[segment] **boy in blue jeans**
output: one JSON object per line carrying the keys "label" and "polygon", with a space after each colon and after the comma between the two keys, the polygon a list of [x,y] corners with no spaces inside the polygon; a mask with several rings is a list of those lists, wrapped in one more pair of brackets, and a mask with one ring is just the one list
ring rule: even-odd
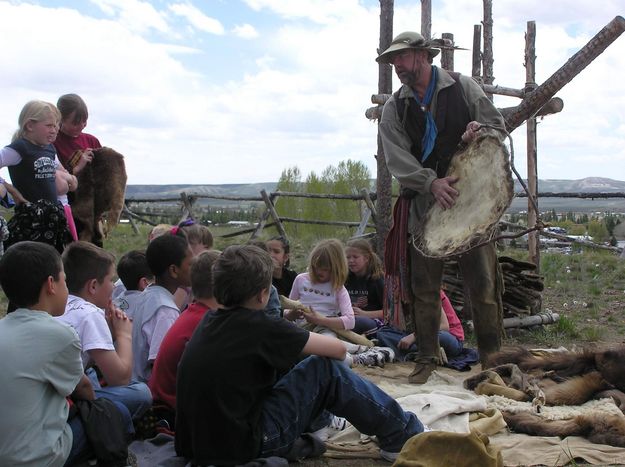
{"label": "boy in blue jeans", "polygon": [[[111,300],[115,270],[115,259],[112,254],[88,242],[78,241],[70,244],[63,253],[62,258],[67,277],[67,286],[70,292],[64,314],[58,318],[74,328],[80,339],[83,365],[95,389],[96,396],[119,402],[125,405],[131,413],[133,420],[139,420],[152,403],[151,393],[146,384],[131,380],[133,360],[132,347],[132,323],[122,311],[113,307]],[[99,369],[107,386],[101,386],[93,365]]]}
{"label": "boy in blue jeans", "polygon": [[[414,414],[403,411],[397,402],[373,384],[363,379],[341,364],[346,351],[342,342],[332,337],[306,331],[285,320],[275,319],[262,312],[268,301],[273,269],[273,263],[269,254],[254,246],[232,246],[227,248],[217,260],[213,269],[215,299],[223,307],[211,315],[205,315],[188,343],[178,369],[177,391],[176,452],[197,465],[226,465],[241,464],[260,457],[291,457],[293,447],[303,434],[330,412],[351,422],[360,432],[378,436],[382,457],[392,461],[409,438],[424,431],[424,427]],[[279,380],[277,375],[286,371],[297,362],[301,354],[312,356],[300,362]]]}

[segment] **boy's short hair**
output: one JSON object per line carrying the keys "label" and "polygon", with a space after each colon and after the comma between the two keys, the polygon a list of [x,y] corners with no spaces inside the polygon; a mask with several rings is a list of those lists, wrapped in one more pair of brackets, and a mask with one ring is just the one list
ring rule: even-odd
{"label": "boy's short hair", "polygon": [[63,266],[61,257],[55,248],[45,243],[29,241],[23,241],[10,246],[0,260],[0,284],[6,296],[13,305],[20,308],[27,308],[37,303],[43,286],[50,276],[58,282]]}
{"label": "boy's short hair", "polygon": [[226,307],[233,307],[241,304],[263,290],[270,287],[273,270],[273,263],[269,254],[256,246],[250,245],[234,245],[226,248],[216,261],[213,270],[214,295],[218,303]]}
{"label": "boy's short hair", "polygon": [[117,274],[127,290],[138,290],[139,283],[142,278],[153,279],[154,275],[151,270],[147,261],[145,252],[138,250],[133,250],[124,254],[120,259],[117,265]]}
{"label": "boy's short hair", "polygon": [[82,241],[77,241],[69,244],[64,251],[62,255],[63,264],[65,269],[67,286],[70,293],[75,294],[80,293],[89,280],[96,279],[100,284],[109,272],[111,267],[115,265],[115,258],[113,254],[91,243]]}
{"label": "boy's short hair", "polygon": [[194,297],[202,299],[203,298],[208,299],[214,297],[213,286],[213,276],[212,269],[215,262],[220,255],[220,253],[213,250],[205,251],[195,257],[191,265],[191,270],[190,274],[191,278],[191,288]]}
{"label": "boy's short hair", "polygon": [[181,236],[167,234],[156,238],[148,245],[146,252],[146,258],[150,269],[155,277],[161,277],[168,269],[172,265],[180,266],[185,258],[187,254],[189,247],[187,240]]}

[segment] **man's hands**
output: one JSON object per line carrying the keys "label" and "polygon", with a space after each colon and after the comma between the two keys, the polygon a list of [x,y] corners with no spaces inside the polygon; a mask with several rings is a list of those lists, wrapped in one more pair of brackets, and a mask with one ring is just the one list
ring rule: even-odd
{"label": "man's hands", "polygon": [[431,184],[430,190],[436,202],[444,209],[450,209],[455,203],[455,201],[458,196],[458,192],[452,185],[458,181],[458,177],[445,177],[435,179]]}

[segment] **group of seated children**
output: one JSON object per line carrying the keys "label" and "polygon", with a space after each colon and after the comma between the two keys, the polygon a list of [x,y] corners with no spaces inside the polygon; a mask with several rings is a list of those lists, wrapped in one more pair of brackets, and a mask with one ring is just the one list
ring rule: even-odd
{"label": "group of seated children", "polygon": [[[20,308],[0,321],[0,340],[8,355],[20,334],[49,333],[51,337],[36,344],[51,347],[18,360],[5,358],[0,371],[15,375],[5,383],[13,385],[17,366],[38,368],[37,386],[27,390],[45,392],[50,401],[45,407],[28,407],[28,412],[44,411],[36,417],[57,417],[54,433],[44,434],[51,447],[42,455],[67,460],[72,443],[68,433],[81,423],[68,421],[65,400],[74,390],[113,401],[128,420],[139,421],[149,408],[175,433],[176,452],[197,465],[245,462],[260,457],[278,456],[293,459],[317,453],[318,438],[300,435],[314,431],[320,436],[326,427],[345,427],[345,418],[362,433],[377,435],[383,458],[393,460],[407,439],[425,429],[413,413],[405,412],[392,398],[348,369],[353,364],[378,364],[404,357],[411,335],[382,338],[387,326],[381,326],[382,294],[380,261],[367,241],[356,240],[344,245],[337,239],[321,240],[310,253],[307,272],[297,275],[289,270],[289,243],[278,236],[263,244],[228,247],[222,254],[212,250],[198,227],[185,234],[190,223],[153,233],[145,253],[131,250],[117,264],[117,274],[123,283],[113,303],[112,298],[116,273],[113,255],[90,243],[72,242],[65,250],[60,261],[55,250],[41,245],[36,263],[15,266],[30,245],[22,242],[10,248],[0,264],[0,280],[6,295]],[[337,339],[336,335],[354,328],[361,318],[361,331],[375,331],[385,347],[369,348]],[[301,308],[281,311],[268,303],[280,290],[309,307],[305,313]],[[0,440],[0,464],[23,455]],[[33,271],[41,264],[48,266],[39,274],[19,274],[19,288],[8,270]],[[12,407],[11,422],[26,410],[27,403]],[[188,304],[181,308],[174,298],[180,292]],[[25,299],[14,290],[22,288],[31,294]],[[19,430],[31,429],[32,423],[23,422]],[[17,401],[19,387],[10,387]],[[449,318],[450,329],[460,325]],[[63,339],[70,347],[58,346]]]}

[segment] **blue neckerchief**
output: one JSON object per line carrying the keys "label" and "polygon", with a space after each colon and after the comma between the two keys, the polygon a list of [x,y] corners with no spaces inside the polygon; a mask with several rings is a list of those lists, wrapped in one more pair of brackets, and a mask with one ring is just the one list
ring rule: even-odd
{"label": "blue neckerchief", "polygon": [[433,149],[437,134],[437,130],[436,125],[429,107],[433,96],[437,81],[438,74],[436,66],[432,66],[432,71],[431,78],[425,93],[422,103],[413,88],[413,95],[417,103],[425,113],[426,123],[426,127],[425,132],[422,138],[422,158],[421,162],[425,162],[431,153]]}

